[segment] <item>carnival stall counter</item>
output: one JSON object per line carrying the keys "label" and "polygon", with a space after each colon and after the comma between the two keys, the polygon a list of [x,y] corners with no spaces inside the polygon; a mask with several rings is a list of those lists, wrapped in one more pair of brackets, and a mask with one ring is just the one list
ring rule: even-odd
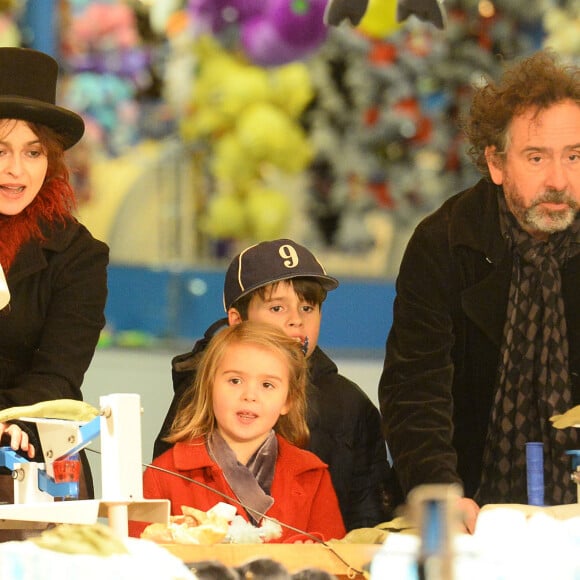
{"label": "carnival stall counter", "polygon": [[368,572],[371,561],[375,554],[380,548],[380,544],[355,544],[334,542],[327,545],[317,544],[222,544],[207,546],[168,544],[163,545],[169,552],[183,561],[191,568],[195,568],[195,563],[200,562],[217,561],[229,568],[238,568],[253,560],[264,559],[276,562],[292,574],[308,569],[320,570],[339,578],[364,578],[364,572]]}

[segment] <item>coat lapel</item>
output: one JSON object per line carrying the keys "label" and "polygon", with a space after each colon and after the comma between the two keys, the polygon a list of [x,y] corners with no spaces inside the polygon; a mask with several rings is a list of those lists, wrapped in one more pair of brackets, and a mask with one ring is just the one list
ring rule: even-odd
{"label": "coat lapel", "polygon": [[505,320],[506,308],[511,276],[511,260],[504,260],[500,265],[478,283],[462,291],[461,296],[462,307],[466,316],[476,324],[493,343],[499,347],[501,342]]}
{"label": "coat lapel", "polygon": [[[460,290],[462,311],[495,344],[499,347],[503,331],[512,266],[512,261],[507,249],[507,245],[501,234],[497,197],[500,193],[497,187],[483,179],[466,195],[462,196],[454,208],[450,224],[450,244],[461,273],[462,286]],[[464,252],[461,248],[468,248],[475,251]]]}

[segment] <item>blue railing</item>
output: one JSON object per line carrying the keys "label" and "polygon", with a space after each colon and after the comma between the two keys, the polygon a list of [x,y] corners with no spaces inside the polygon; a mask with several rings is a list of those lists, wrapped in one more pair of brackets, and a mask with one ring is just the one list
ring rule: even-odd
{"label": "blue railing", "polygon": [[[109,270],[109,296],[106,311],[107,325],[113,333],[137,331],[155,338],[183,340],[194,340],[202,335],[206,328],[213,322],[224,315],[222,300],[224,271],[188,269],[163,269],[147,267],[112,265]],[[395,292],[393,281],[376,279],[342,279],[337,291],[330,292],[323,306],[322,326],[319,342],[323,348],[378,353],[383,351],[386,336],[392,322],[392,306]]]}

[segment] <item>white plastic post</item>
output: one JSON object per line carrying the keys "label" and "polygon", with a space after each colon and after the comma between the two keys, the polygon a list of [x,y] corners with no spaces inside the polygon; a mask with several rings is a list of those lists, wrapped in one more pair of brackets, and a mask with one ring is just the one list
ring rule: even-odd
{"label": "white plastic post", "polygon": [[14,482],[14,504],[53,502],[54,498],[47,493],[40,490],[38,484],[38,470],[46,467],[41,463],[36,463],[22,462],[18,467],[13,474]]}
{"label": "white plastic post", "polygon": [[109,504],[107,511],[109,526],[120,538],[124,538],[128,536],[128,527],[129,515],[128,504]]}
{"label": "white plastic post", "polygon": [[100,409],[106,413],[101,417],[101,438],[102,500],[116,502],[140,501],[143,497],[142,476],[141,410],[140,398],[138,394],[113,394],[100,397]]}

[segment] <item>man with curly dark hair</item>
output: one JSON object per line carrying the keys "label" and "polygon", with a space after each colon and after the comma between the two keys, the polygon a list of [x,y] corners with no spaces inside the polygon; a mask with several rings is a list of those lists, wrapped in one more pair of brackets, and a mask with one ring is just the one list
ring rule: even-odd
{"label": "man with curly dark hair", "polygon": [[563,64],[548,51],[540,51],[507,67],[501,78],[476,89],[465,128],[472,158],[484,177],[476,185],[448,199],[439,209],[420,223],[409,242],[398,275],[393,325],[387,338],[385,364],[378,388],[385,434],[403,492],[425,483],[454,483],[463,486],[464,496],[460,501],[466,530],[473,532],[480,505],[491,503],[528,503],[526,442],[542,443],[544,502],[549,505],[577,502],[576,485],[570,480],[571,462],[567,450],[580,448],[577,429],[555,429],[549,418],[580,404],[580,163],[580,68]]}

